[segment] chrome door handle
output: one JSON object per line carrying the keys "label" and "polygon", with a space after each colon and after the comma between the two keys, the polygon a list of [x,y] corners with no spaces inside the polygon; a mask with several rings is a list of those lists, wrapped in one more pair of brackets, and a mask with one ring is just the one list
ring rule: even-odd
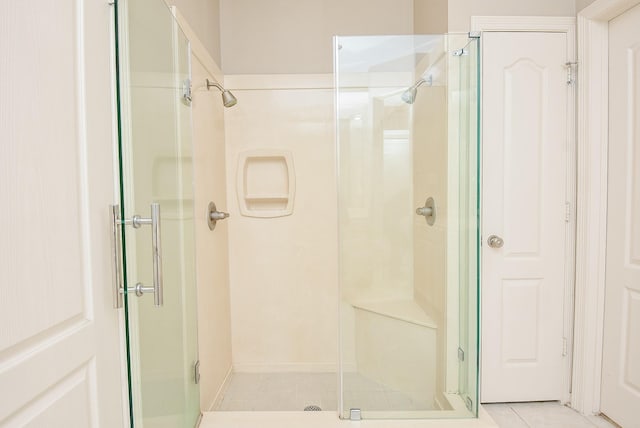
{"label": "chrome door handle", "polygon": [[495,248],[500,248],[504,245],[504,241],[501,237],[494,235],[490,235],[487,241],[487,242],[490,247]]}
{"label": "chrome door handle", "polygon": [[[157,203],[151,203],[151,214],[150,218],[144,218],[136,214],[130,219],[121,220],[119,214],[119,205],[111,206],[111,213],[113,224],[112,228],[113,232],[112,243],[114,274],[114,306],[118,308],[122,307],[122,294],[127,293],[134,293],[139,297],[146,293],[154,293],[154,305],[160,308],[163,304],[163,285],[162,262],[161,239],[161,224],[160,205]],[[153,281],[153,287],[146,287],[141,283],[137,283],[135,287],[129,287],[125,288],[122,283],[122,279],[120,225],[130,225],[137,229],[145,225],[151,225],[152,241]]]}
{"label": "chrome door handle", "polygon": [[159,203],[151,203],[151,217],[152,239],[153,274],[154,304],[158,308],[163,305],[163,282],[161,240],[161,227],[160,207]]}
{"label": "chrome door handle", "polygon": [[113,305],[115,309],[122,308],[123,304],[123,299],[121,291],[123,287],[122,284],[122,262],[120,218],[120,209],[119,205],[110,205],[111,234],[112,264],[112,278],[113,300]]}
{"label": "chrome door handle", "polygon": [[210,230],[214,230],[218,221],[223,220],[229,217],[230,215],[229,213],[218,211],[215,202],[210,202],[208,206],[207,213],[207,220]]}

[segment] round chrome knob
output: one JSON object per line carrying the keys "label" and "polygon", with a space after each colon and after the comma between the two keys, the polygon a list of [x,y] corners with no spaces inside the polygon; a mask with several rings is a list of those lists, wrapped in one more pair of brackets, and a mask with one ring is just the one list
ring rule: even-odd
{"label": "round chrome knob", "polygon": [[495,248],[501,248],[504,244],[504,240],[498,236],[494,235],[490,235],[487,241],[487,242],[490,247]]}

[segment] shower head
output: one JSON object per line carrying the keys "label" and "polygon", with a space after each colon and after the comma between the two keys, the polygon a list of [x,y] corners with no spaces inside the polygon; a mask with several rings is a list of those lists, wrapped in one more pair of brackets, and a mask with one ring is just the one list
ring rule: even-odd
{"label": "shower head", "polygon": [[224,107],[231,107],[237,104],[237,99],[230,91],[225,89],[219,84],[215,82],[212,82],[208,79],[206,79],[206,85],[207,89],[214,87],[218,88],[222,93],[222,98]]}
{"label": "shower head", "polygon": [[430,77],[428,81],[421,77],[417,82],[402,93],[401,98],[405,103],[410,104],[414,104],[417,94],[417,88],[425,83],[433,84]]}
{"label": "shower head", "polygon": [[237,104],[237,98],[228,90],[224,90],[222,91],[222,95],[223,105],[226,107],[231,107]]}

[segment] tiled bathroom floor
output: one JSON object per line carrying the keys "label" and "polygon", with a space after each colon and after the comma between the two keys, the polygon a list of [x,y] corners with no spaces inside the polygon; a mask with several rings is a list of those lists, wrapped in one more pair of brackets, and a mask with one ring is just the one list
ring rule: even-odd
{"label": "tiled bathroom floor", "polygon": [[611,423],[603,417],[597,416],[590,416],[586,417],[581,415],[577,412],[556,402],[536,402],[534,403],[516,403],[484,404],[483,406],[498,425],[502,428],[611,428],[617,428],[617,425]]}
{"label": "tiled bathroom floor", "polygon": [[[324,411],[337,411],[337,374],[330,373],[234,373],[225,392],[222,400],[215,410],[228,411],[302,411],[306,406],[317,405]],[[350,407],[357,407],[369,410],[430,410],[427,406],[413,402],[409,397],[401,393],[356,373],[346,373],[344,379],[345,403]]]}

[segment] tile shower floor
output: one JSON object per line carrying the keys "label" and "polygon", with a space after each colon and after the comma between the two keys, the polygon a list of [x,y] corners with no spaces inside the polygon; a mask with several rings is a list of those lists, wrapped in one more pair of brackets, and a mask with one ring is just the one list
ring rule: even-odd
{"label": "tile shower floor", "polygon": [[[336,411],[338,403],[337,398],[337,375],[333,373],[233,373],[222,399],[214,410],[227,411],[300,411],[311,405],[319,406],[323,411]],[[350,407],[358,407],[369,410],[430,410],[428,406],[414,402],[406,395],[356,373],[347,373],[344,377],[344,391],[346,404]]]}

